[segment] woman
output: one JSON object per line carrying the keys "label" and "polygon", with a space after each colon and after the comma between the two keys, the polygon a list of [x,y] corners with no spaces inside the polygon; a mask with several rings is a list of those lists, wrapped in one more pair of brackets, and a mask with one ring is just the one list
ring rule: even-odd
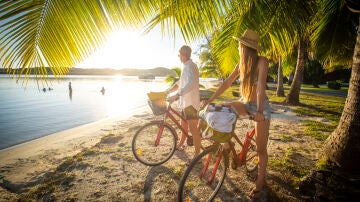
{"label": "woman", "polygon": [[260,48],[258,44],[260,38],[257,33],[252,30],[247,29],[244,33],[241,38],[233,37],[235,39],[239,41],[239,48],[240,60],[238,64],[236,65],[234,70],[211,97],[204,104],[204,106],[212,101],[230,87],[239,75],[240,77],[240,87],[241,101],[235,101],[229,104],[234,107],[239,115],[242,116],[249,114],[253,115],[255,123],[256,139],[255,138],[259,159],[257,182],[256,180],[255,187],[250,194],[251,199],[258,199],[261,195],[261,191],[264,185],[266,170],[268,159],[267,148],[267,144],[269,133],[270,120],[271,112],[269,103],[265,93],[268,68],[268,60],[264,57],[257,55]]}

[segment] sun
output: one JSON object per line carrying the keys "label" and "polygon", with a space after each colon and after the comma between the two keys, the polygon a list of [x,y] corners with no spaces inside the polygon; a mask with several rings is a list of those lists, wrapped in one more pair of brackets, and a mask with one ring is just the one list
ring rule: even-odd
{"label": "sun", "polygon": [[120,30],[110,33],[107,37],[105,44],[88,58],[75,67],[84,68],[114,68],[118,69],[123,68],[148,68],[163,67],[172,68],[180,65],[177,55],[178,48],[185,43],[180,39],[175,40],[172,38],[161,35],[161,30],[155,29],[154,30],[146,34],[138,30]]}

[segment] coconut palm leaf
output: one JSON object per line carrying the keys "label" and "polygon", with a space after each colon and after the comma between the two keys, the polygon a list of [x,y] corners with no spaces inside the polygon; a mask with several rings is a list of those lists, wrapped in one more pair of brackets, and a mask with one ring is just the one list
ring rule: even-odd
{"label": "coconut palm leaf", "polygon": [[142,22],[140,16],[145,17],[147,13],[132,9],[135,5],[128,1],[105,0],[101,1],[97,0],[87,1],[69,0],[65,1],[59,0],[23,0],[19,1],[0,1],[0,56],[2,66],[6,67],[10,73],[17,73],[26,75],[33,73],[40,76],[49,74],[60,75],[67,73],[69,69],[88,56],[104,43],[107,34],[113,30],[118,29],[120,25],[129,25],[128,21],[137,22]]}
{"label": "coconut palm leaf", "polygon": [[316,51],[316,56],[323,61],[327,69],[329,69],[334,66],[341,65],[350,66],[352,61],[353,54],[358,28],[358,15],[349,11],[344,1],[338,0],[324,0],[321,5],[317,14],[314,19],[313,31],[311,38],[312,45]]}
{"label": "coconut palm leaf", "polygon": [[175,67],[171,69],[175,72],[175,77],[174,75],[170,75],[166,76],[165,81],[167,84],[168,82],[170,86],[174,85],[180,78],[181,74],[181,68],[179,67]]}

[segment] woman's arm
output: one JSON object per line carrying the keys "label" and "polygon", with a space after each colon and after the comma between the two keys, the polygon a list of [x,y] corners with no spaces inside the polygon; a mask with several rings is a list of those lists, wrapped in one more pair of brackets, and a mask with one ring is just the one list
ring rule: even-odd
{"label": "woman's arm", "polygon": [[[264,102],[266,98],[266,86],[268,70],[268,61],[266,58],[262,57],[260,57],[258,63],[258,67],[259,73],[258,77],[257,90],[257,113],[255,114],[260,114],[263,116],[259,118],[258,121],[260,121],[264,119],[263,114]],[[256,115],[254,118],[257,121]]]}
{"label": "woman's arm", "polygon": [[236,79],[238,77],[239,73],[239,67],[238,63],[235,67],[235,69],[233,71],[221,85],[217,90],[204,104],[205,105],[211,102],[224,92],[225,90],[229,88]]}

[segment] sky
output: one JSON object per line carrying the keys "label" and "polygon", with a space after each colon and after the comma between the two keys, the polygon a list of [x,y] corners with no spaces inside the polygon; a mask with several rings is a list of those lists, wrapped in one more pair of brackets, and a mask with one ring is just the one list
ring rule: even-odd
{"label": "sky", "polygon": [[[174,67],[180,67],[181,63],[178,57],[178,50],[182,45],[186,44],[191,46],[194,53],[199,47],[200,41],[185,43],[178,31],[174,42],[174,38],[169,36],[162,36],[160,28],[155,28],[155,29],[146,34],[145,34],[139,29],[125,30],[121,30],[113,32],[108,35],[107,40],[104,45],[82,62],[75,66],[81,68],[113,68],[117,69],[126,68],[139,68],[143,69],[159,67],[173,68]],[[194,62],[198,63],[198,59],[196,55],[192,53],[192,58]]]}

